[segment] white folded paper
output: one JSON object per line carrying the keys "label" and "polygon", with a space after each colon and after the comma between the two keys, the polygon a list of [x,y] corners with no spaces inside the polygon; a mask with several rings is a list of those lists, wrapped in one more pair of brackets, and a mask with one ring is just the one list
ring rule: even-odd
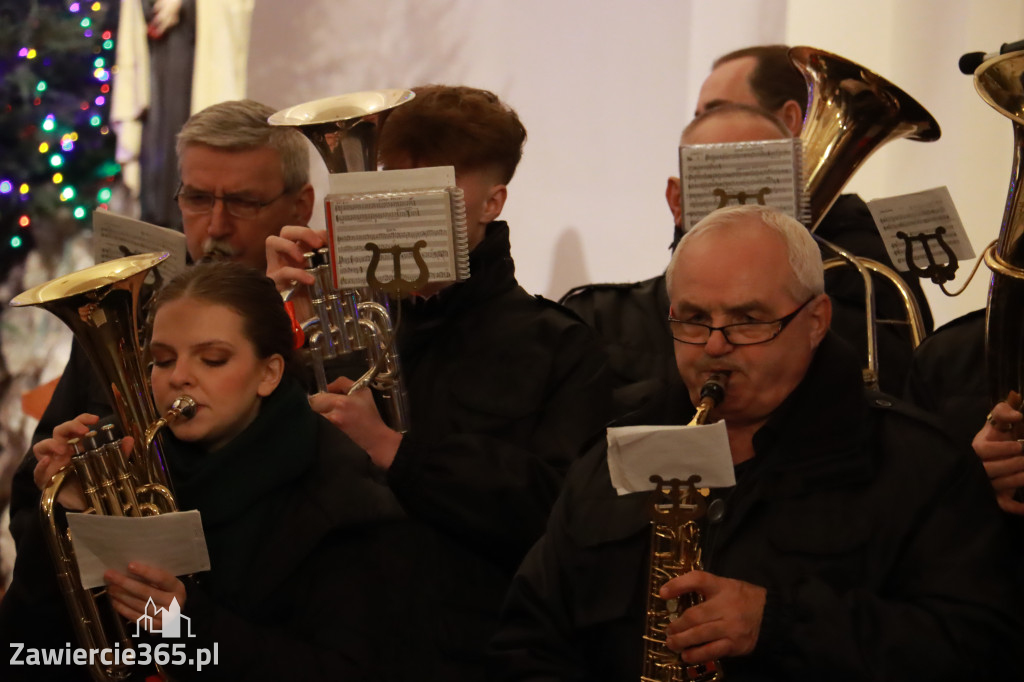
{"label": "white folded paper", "polygon": [[87,589],[104,586],[103,573],[110,568],[126,574],[128,562],[136,562],[160,568],[178,576],[209,570],[210,564],[199,511],[175,512],[147,517],[121,517],[74,513],[67,514],[73,546],[79,569],[82,586]]}
{"label": "white folded paper", "polygon": [[655,474],[666,480],[677,478],[684,481],[694,474],[702,476],[698,487],[721,488],[735,485],[735,476],[724,420],[713,424],[694,426],[646,426],[612,427],[607,429],[608,461],[612,483],[619,495],[655,489],[649,478]]}

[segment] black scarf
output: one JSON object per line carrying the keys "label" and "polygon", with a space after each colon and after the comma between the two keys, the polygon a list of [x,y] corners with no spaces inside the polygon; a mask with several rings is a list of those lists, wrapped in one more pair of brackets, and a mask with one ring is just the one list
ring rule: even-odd
{"label": "black scarf", "polygon": [[314,463],[316,456],[316,415],[309,406],[307,396],[298,382],[286,376],[279,387],[263,401],[256,419],[228,444],[212,453],[197,445],[181,441],[168,431],[164,436],[164,446],[179,508],[183,510],[196,509],[200,511],[211,561],[210,592],[224,601],[237,602],[238,592],[261,537],[267,534],[288,498],[288,491]]}

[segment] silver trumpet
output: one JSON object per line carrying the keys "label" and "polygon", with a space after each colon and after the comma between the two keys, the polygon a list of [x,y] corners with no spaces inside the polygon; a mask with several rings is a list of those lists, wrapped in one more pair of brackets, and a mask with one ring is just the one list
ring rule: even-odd
{"label": "silver trumpet", "polygon": [[[385,420],[393,429],[405,433],[409,427],[408,397],[402,375],[399,357],[394,347],[395,327],[391,320],[389,298],[385,292],[369,287],[358,289],[339,289],[335,286],[330,248],[304,254],[306,271],[315,279],[309,293],[314,312],[313,318],[299,322],[305,336],[310,365],[319,391],[327,391],[329,364],[340,359],[351,358],[353,353],[366,353],[369,368],[356,382],[350,392],[369,385],[376,389]],[[380,90],[347,94],[300,104],[275,113],[269,120],[270,125],[294,127],[309,139],[320,154],[330,173],[365,172],[377,170],[377,145],[381,128],[390,111],[413,98],[415,94],[407,90]],[[292,295],[285,291],[286,301]]]}

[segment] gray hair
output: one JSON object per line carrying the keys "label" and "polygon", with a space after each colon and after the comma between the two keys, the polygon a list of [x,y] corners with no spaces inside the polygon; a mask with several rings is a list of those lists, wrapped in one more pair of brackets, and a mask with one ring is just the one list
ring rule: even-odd
{"label": "gray hair", "polygon": [[298,191],[309,182],[309,158],[308,145],[304,136],[292,127],[271,126],[267,120],[275,111],[269,107],[253,100],[233,100],[212,105],[192,115],[177,135],[176,148],[180,175],[182,153],[189,145],[204,145],[225,150],[238,151],[268,147],[277,151],[282,161],[282,175],[285,192]]}
{"label": "gray hair", "polygon": [[796,301],[824,293],[824,269],[818,244],[804,225],[774,207],[758,205],[739,205],[715,210],[706,216],[682,236],[674,251],[666,273],[666,286],[671,297],[673,275],[679,255],[689,242],[714,229],[736,224],[752,218],[758,219],[764,226],[777,232],[784,241],[795,284],[789,293]]}

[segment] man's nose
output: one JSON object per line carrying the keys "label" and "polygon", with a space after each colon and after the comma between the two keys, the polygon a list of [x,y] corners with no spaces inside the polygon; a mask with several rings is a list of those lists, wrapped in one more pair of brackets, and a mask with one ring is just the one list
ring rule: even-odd
{"label": "man's nose", "polygon": [[210,213],[210,221],[207,228],[208,236],[215,238],[221,238],[227,235],[231,232],[232,218],[223,199],[217,198],[215,201]]}
{"label": "man's nose", "polygon": [[705,353],[712,356],[720,356],[729,352],[733,349],[733,345],[729,343],[723,331],[719,329],[711,330],[710,336],[705,344]]}

